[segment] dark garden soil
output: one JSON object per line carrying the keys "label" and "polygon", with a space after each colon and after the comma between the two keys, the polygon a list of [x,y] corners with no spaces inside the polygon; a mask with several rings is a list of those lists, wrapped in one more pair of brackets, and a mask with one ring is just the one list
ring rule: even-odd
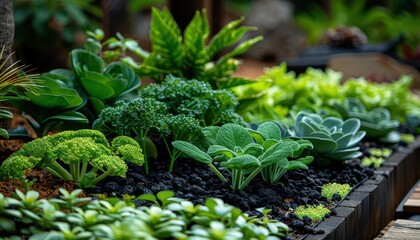
{"label": "dark garden soil", "polygon": [[341,164],[328,168],[310,167],[309,171],[298,170],[286,173],[280,185],[267,185],[258,177],[252,181],[243,191],[233,191],[227,183],[221,182],[217,176],[205,165],[197,163],[191,160],[179,160],[176,164],[172,174],[167,172],[167,165],[155,161],[149,177],[145,177],[142,167],[130,166],[127,174],[127,178],[123,179],[115,177],[111,177],[101,181],[95,189],[87,190],[87,193],[105,193],[109,196],[118,196],[125,194],[137,196],[146,193],[156,193],[163,190],[172,190],[177,197],[188,199],[195,203],[203,204],[205,199],[211,197],[222,198],[225,202],[235,206],[250,214],[259,214],[255,209],[262,207],[272,209],[271,217],[284,222],[295,230],[295,234],[300,235],[313,232],[313,224],[310,219],[300,220],[293,214],[289,210],[301,205],[322,203],[332,209],[339,199],[338,195],[334,202],[330,202],[324,197],[320,193],[323,184],[332,182],[343,183],[348,183],[352,186],[356,186],[365,179],[373,175],[373,171],[360,165],[357,161],[346,164]]}

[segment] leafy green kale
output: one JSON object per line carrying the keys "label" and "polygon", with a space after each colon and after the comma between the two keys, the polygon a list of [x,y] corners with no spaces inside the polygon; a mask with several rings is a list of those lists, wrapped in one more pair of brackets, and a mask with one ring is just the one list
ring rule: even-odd
{"label": "leafy green kale", "polygon": [[100,132],[95,130],[80,130],[78,131],[64,131],[54,135],[36,139],[26,144],[18,151],[14,153],[7,159],[3,163],[0,168],[0,176],[3,178],[24,178],[24,171],[35,167],[39,167],[44,169],[56,176],[69,181],[71,180],[77,182],[80,187],[92,187],[107,176],[116,176],[125,177],[127,169],[126,162],[131,162],[141,166],[144,161],[141,148],[134,140],[126,136],[119,137],[112,142],[117,145],[111,147],[104,135]]}
{"label": "leafy green kale", "polygon": [[227,90],[213,90],[209,83],[196,80],[184,80],[180,78],[169,75],[165,79],[161,84],[151,84],[141,90],[140,95],[145,98],[153,98],[166,104],[169,112],[175,115],[182,114],[192,117],[198,120],[202,126],[209,126],[222,125],[226,123],[234,123],[244,125],[244,121],[241,116],[240,116],[234,112],[235,108],[238,104],[237,98],[235,97],[233,93]]}
{"label": "leafy green kale", "polygon": [[172,171],[174,161],[179,157],[180,153],[177,149],[173,149],[169,142],[176,140],[192,141],[202,136],[201,127],[198,121],[192,117],[183,114],[173,115],[167,111],[167,106],[163,103],[152,98],[137,98],[126,102],[120,101],[113,107],[109,107],[103,110],[99,117],[94,123],[94,128],[103,132],[107,135],[111,134],[124,135],[129,135],[137,138],[140,145],[144,150],[145,160],[145,171],[147,175],[149,171],[147,161],[151,147],[148,147],[148,137],[152,139],[161,137],[166,147],[171,159],[169,171]]}

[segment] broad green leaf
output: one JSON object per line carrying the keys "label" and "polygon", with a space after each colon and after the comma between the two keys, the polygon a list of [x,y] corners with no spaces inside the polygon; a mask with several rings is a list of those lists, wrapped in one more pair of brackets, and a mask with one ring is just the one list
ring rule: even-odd
{"label": "broad green leaf", "polygon": [[83,86],[86,91],[89,95],[97,98],[101,100],[104,100],[113,97],[115,92],[113,88],[110,85],[110,81],[111,83],[112,79],[101,73],[99,73],[87,71],[84,76],[80,79]]}
{"label": "broad green leaf", "polygon": [[188,156],[198,161],[208,164],[212,162],[214,160],[208,154],[202,151],[198,148],[192,144],[187,142],[181,141],[176,141],[172,142],[172,144],[175,148],[179,150]]}
{"label": "broad green leaf", "polygon": [[157,197],[162,203],[166,203],[168,199],[174,196],[174,192],[170,191],[161,191],[159,192],[158,192],[156,196],[157,196]]}
{"label": "broad green leaf", "polygon": [[281,134],[281,130],[279,126],[276,124],[272,122],[264,122],[258,127],[257,131],[261,133],[265,138],[266,139],[274,139],[278,140],[282,138]]}
{"label": "broad green leaf", "polygon": [[362,131],[357,132],[354,136],[353,136],[351,140],[348,144],[347,146],[350,147],[352,147],[359,143],[364,137],[366,134],[366,132]]}
{"label": "broad green leaf", "polygon": [[255,157],[250,155],[245,154],[247,155],[243,155],[235,157],[227,161],[226,166],[230,169],[248,169],[256,167],[258,167],[260,164],[259,160]]}
{"label": "broad green leaf", "polygon": [[89,122],[87,118],[81,113],[79,112],[70,111],[68,112],[61,113],[57,115],[54,115],[43,120],[42,123],[45,123],[51,120],[65,121],[81,123],[87,123]]}
{"label": "broad green leaf", "polygon": [[313,162],[314,158],[313,156],[304,156],[306,157],[296,159],[296,161],[298,161],[304,163],[306,165],[308,165]]}
{"label": "broad green leaf", "polygon": [[207,153],[211,156],[223,155],[230,159],[234,157],[238,155],[237,154],[231,150],[223,146],[219,145],[211,145],[208,150]]}
{"label": "broad green leaf", "polygon": [[270,139],[269,139],[265,141],[262,145],[265,150],[269,149],[269,148],[278,143],[280,142],[278,140]]}
{"label": "broad green leaf", "polygon": [[103,101],[97,98],[93,97],[89,97],[90,104],[91,104],[94,110],[96,115],[99,116],[99,115],[104,108],[106,107]]}
{"label": "broad green leaf", "polygon": [[220,128],[219,126],[208,126],[203,128],[202,131],[204,135],[211,145],[217,144],[216,143],[216,137],[218,132]]}
{"label": "broad green leaf", "polygon": [[325,154],[325,158],[326,157],[330,159],[343,161],[346,160],[358,158],[362,153],[359,151],[357,150],[360,148],[356,147],[354,148],[352,148],[338,151]]}
{"label": "broad green leaf", "polygon": [[297,136],[302,137],[309,136],[315,132],[315,130],[311,125],[303,121],[298,123],[298,129],[299,130],[296,132],[300,134]]}
{"label": "broad green leaf", "polygon": [[148,201],[156,203],[157,201],[156,197],[154,196],[156,195],[150,194],[143,194],[139,196],[135,199],[141,200]]}
{"label": "broad green leaf", "polygon": [[251,129],[247,129],[248,131],[251,135],[254,140],[258,143],[262,145],[265,141],[266,140],[264,136],[259,132],[255,130]]}
{"label": "broad green leaf", "polygon": [[313,150],[321,154],[328,153],[334,151],[338,146],[336,142],[332,140],[323,138],[311,137],[305,137],[305,139],[310,141],[313,145]]}
{"label": "broad green leaf", "polygon": [[184,58],[183,67],[184,73],[188,74],[184,77],[191,78],[197,78],[204,70],[204,65],[208,62],[205,46],[205,42],[210,32],[206,13],[203,9],[203,13],[201,17],[200,11],[196,11],[195,15],[184,31],[184,37],[183,41],[184,45]]}
{"label": "broad green leaf", "polygon": [[[288,157],[292,155],[293,151],[293,149],[289,146],[283,144],[283,142],[280,142],[275,145],[274,145],[265,151],[259,158],[260,161],[262,166],[267,166],[271,164],[283,163],[281,161],[281,160]],[[279,165],[282,167],[287,167],[287,163],[283,165]]]}
{"label": "broad green leaf", "polygon": [[293,161],[289,161],[289,164],[287,168],[288,171],[297,169],[301,169],[308,170],[308,166],[304,163],[299,161],[297,161],[291,160]]}
{"label": "broad green leaf", "polygon": [[360,120],[351,118],[349,119],[348,119],[343,123],[342,128],[344,133],[355,133],[359,130],[360,126]]}
{"label": "broad green leaf", "polygon": [[70,52],[70,59],[71,65],[78,78],[83,77],[86,70],[101,73],[104,67],[104,63],[102,59],[98,56],[91,53],[85,50],[81,49],[77,49]]}
{"label": "broad green leaf", "polygon": [[9,135],[7,130],[3,128],[0,128],[0,137],[5,138],[3,139],[8,139]]}
{"label": "broad green leaf", "polygon": [[254,143],[249,143],[244,149],[244,154],[248,154],[258,158],[262,153],[263,153],[264,149],[260,144]]}
{"label": "broad green leaf", "polygon": [[222,64],[229,59],[236,56],[244,53],[251,47],[258,42],[264,39],[263,38],[262,36],[257,36],[257,37],[250,39],[249,39],[245,41],[240,44],[234,49],[220,58],[216,63],[216,67],[217,69],[217,65]]}
{"label": "broad green leaf", "polygon": [[249,132],[243,127],[239,125],[235,124],[224,124],[219,130],[216,137],[216,144],[221,145],[234,151],[234,147],[237,146],[242,147],[240,148],[245,148],[248,144],[253,143],[253,140]]}
{"label": "broad green leaf", "polygon": [[329,128],[331,128],[335,126],[336,127],[341,127],[343,125],[343,121],[340,119],[333,117],[328,117],[323,120],[322,125],[327,126]]}
{"label": "broad green leaf", "polygon": [[353,136],[353,133],[349,133],[336,140],[337,146],[338,144],[337,150],[340,150],[348,147],[348,145],[351,140]]}

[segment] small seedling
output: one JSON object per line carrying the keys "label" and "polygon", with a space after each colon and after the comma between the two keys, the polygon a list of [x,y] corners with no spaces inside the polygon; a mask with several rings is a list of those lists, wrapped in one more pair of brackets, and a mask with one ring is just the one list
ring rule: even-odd
{"label": "small seedling", "polygon": [[379,168],[384,161],[384,159],[383,157],[379,157],[371,156],[369,157],[364,157],[361,162],[363,166],[369,167],[370,166],[373,164],[374,168]]}
{"label": "small seedling", "polygon": [[327,199],[331,201],[333,198],[334,194],[338,194],[341,198],[341,199],[345,197],[350,191],[352,189],[350,185],[348,184],[330,183],[326,184],[324,184],[321,191],[321,195],[325,196]]}
{"label": "small seedling", "polygon": [[312,221],[317,222],[322,220],[325,216],[331,212],[330,210],[321,204],[317,205],[318,206],[312,205],[314,206],[309,205],[303,206],[305,205],[299,206],[299,207],[295,209],[295,214],[298,218],[303,219],[304,215],[305,216],[309,217]]}

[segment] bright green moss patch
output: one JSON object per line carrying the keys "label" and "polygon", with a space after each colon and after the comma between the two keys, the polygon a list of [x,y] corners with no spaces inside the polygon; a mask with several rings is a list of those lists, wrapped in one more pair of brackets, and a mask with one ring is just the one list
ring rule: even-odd
{"label": "bright green moss patch", "polygon": [[299,206],[299,207],[295,209],[295,215],[301,219],[305,216],[309,217],[313,221],[317,222],[321,220],[328,214],[331,212],[330,210],[321,204],[320,204],[316,206],[307,205],[305,206]]}
{"label": "bright green moss patch", "polygon": [[372,156],[377,157],[383,157],[387,158],[388,157],[392,154],[392,150],[388,148],[372,148],[368,150],[370,151],[369,152]]}
{"label": "bright green moss patch", "polygon": [[369,157],[364,157],[361,162],[363,166],[369,167],[372,163],[374,167],[375,168],[379,168],[384,161],[384,159],[383,157],[379,157],[371,156]]}
{"label": "bright green moss patch", "polygon": [[401,141],[407,144],[408,144],[415,141],[415,139],[414,135],[410,134],[401,134]]}
{"label": "bright green moss patch", "polygon": [[336,194],[340,195],[341,198],[344,198],[350,191],[352,189],[350,185],[348,184],[330,183],[326,184],[324,184],[322,189],[321,191],[321,195],[325,196],[328,200],[332,200],[334,194]]}

